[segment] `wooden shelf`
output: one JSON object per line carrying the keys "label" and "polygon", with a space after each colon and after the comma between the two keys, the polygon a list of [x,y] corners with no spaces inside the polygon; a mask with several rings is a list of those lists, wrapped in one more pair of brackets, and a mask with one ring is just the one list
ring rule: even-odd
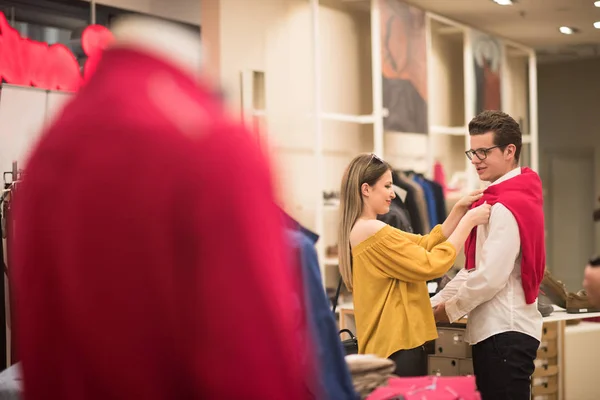
{"label": "wooden shelf", "polygon": [[431,41],[428,62],[429,108],[430,118],[430,127],[461,127],[465,125],[465,69],[464,65],[465,31],[460,27],[442,22],[430,16],[429,20]]}
{"label": "wooden shelf", "polygon": [[457,127],[449,126],[444,126],[434,125],[430,127],[430,133],[440,135],[448,135],[459,136],[463,137],[467,135],[468,129],[466,126],[455,126]]}

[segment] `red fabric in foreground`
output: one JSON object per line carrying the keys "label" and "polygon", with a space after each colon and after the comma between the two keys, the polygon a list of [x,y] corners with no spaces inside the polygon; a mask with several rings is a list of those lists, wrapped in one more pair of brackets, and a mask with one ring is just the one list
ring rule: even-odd
{"label": "red fabric in foreground", "polygon": [[23,367],[25,400],[54,398],[63,400],[88,399],[306,399],[307,360],[300,347],[294,314],[286,311],[298,290],[292,278],[267,163],[246,131],[229,120],[216,97],[190,77],[161,60],[134,50],[112,49],[105,54],[90,82],[80,91],[41,140],[29,162],[16,207],[15,265],[11,267],[18,348]]}

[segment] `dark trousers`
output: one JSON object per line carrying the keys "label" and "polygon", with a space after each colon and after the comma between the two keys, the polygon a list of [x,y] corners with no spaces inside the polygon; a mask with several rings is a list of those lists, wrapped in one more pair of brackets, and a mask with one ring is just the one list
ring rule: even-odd
{"label": "dark trousers", "polygon": [[389,358],[391,360],[396,364],[396,368],[394,374],[400,377],[406,377],[423,376],[427,375],[428,370],[427,367],[427,354],[423,345],[415,348],[404,350],[400,350],[392,354]]}
{"label": "dark trousers", "polygon": [[472,346],[472,355],[477,387],[481,394],[483,400],[530,400],[530,388],[531,376],[535,369],[534,362],[540,342],[529,335],[517,332],[505,332],[490,337]]}

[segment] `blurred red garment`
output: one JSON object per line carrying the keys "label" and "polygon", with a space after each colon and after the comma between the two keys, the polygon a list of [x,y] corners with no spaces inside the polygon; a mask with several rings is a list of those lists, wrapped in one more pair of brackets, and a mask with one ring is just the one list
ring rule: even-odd
{"label": "blurred red garment", "polygon": [[107,51],[90,81],[79,92],[39,143],[28,163],[16,210],[15,263],[11,268],[18,351],[23,366],[25,400],[54,398],[63,400],[128,399],[310,399],[305,383],[310,365],[298,341],[308,339],[306,331],[298,330],[298,316],[287,307],[304,304],[293,295],[302,292],[293,280],[267,162],[245,130],[228,119],[218,98],[180,68],[151,54],[123,47]]}

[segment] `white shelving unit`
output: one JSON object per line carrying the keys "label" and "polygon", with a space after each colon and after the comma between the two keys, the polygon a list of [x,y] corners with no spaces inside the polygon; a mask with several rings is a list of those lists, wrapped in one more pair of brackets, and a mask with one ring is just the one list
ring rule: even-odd
{"label": "white shelving unit", "polygon": [[504,72],[502,89],[503,109],[521,124],[523,133],[522,165],[530,167],[536,171],[539,165],[538,148],[537,105],[537,82],[536,55],[532,49],[507,41],[504,46],[503,67]]}
{"label": "white shelving unit", "polygon": [[[341,177],[349,161],[360,152],[373,152],[387,160],[397,169],[419,171],[432,178],[433,164],[439,160],[445,168],[447,182],[457,181],[462,192],[450,192],[446,198],[450,204],[467,191],[479,186],[479,181],[464,152],[469,146],[468,123],[475,114],[476,84],[472,43],[474,31],[468,26],[432,13],[424,12],[425,36],[417,36],[426,56],[426,89],[419,75],[413,87],[427,103],[427,133],[384,132],[387,111],[383,107],[383,69],[389,79],[405,80],[403,67],[389,71],[388,55],[403,46],[403,40],[392,44],[383,35],[389,17],[398,15],[396,23],[402,25],[404,10],[387,0],[283,0],[276,2],[260,2],[267,17],[252,22],[249,33],[254,41],[264,41],[252,51],[237,46],[227,56],[243,63],[241,104],[245,123],[260,127],[268,136],[258,138],[265,141],[281,178],[277,185],[287,211],[299,221],[320,235],[317,247],[325,286],[336,287],[338,274],[334,260],[327,257],[326,247],[336,245],[339,207],[324,204],[323,192],[339,191]],[[537,80],[535,55],[532,49],[498,38],[501,49],[501,108],[522,122],[525,134],[522,163],[538,169]],[[222,73],[230,78],[237,69],[224,59]],[[402,34],[402,28],[396,25],[391,35]],[[239,43],[237,38],[226,43],[232,46]]]}
{"label": "white shelving unit", "polygon": [[[336,245],[339,206],[324,204],[322,193],[339,190],[340,179],[347,164],[357,153],[370,151],[390,161],[396,168],[420,170],[431,178],[434,163],[439,160],[444,166],[448,182],[455,174],[464,176],[466,181],[461,193],[451,193],[447,200],[452,203],[463,193],[480,185],[477,177],[464,153],[469,147],[468,123],[475,114],[476,86],[472,44],[473,29],[465,25],[432,13],[426,12],[427,58],[428,134],[385,133],[383,123],[388,111],[383,108],[382,87],[381,0],[308,0],[310,7],[314,112],[310,115],[314,137],[313,155],[317,173],[313,188],[315,193],[314,228],[321,236],[317,246],[324,284],[329,288],[335,287],[339,278],[336,259],[327,256],[326,247]],[[522,164],[538,169],[537,85],[535,52],[531,49],[503,39],[497,39],[501,45],[501,108],[522,124],[524,134]],[[336,72],[336,68],[350,69],[351,80],[343,82]],[[330,27],[325,21],[335,14],[340,22],[339,28]],[[336,45],[341,48],[346,58],[336,57]]]}
{"label": "white shelving unit", "polygon": [[[317,245],[322,273],[323,281],[326,287],[335,288],[338,282],[339,276],[337,258],[326,256],[326,247],[335,245],[339,218],[339,206],[324,203],[322,195],[324,191],[338,191],[344,169],[350,160],[359,152],[372,151],[381,156],[383,155],[383,118],[385,114],[382,104],[381,83],[381,66],[379,36],[380,27],[379,6],[378,0],[371,1],[367,9],[351,3],[341,2],[328,2],[325,6],[318,0],[310,0],[313,44],[314,104],[315,162],[319,171],[316,184],[315,227],[321,237]],[[355,42],[354,49],[346,50],[346,54],[351,53],[357,57],[352,62],[334,57],[333,49],[325,48],[332,45],[329,40],[323,41],[323,22],[321,18],[325,12],[346,14],[350,23],[355,24],[361,38]],[[340,82],[335,72],[337,64],[341,68],[351,68],[354,63],[360,64],[357,72],[358,82]],[[357,97],[362,101],[356,102]]]}
{"label": "white shelving unit", "polygon": [[457,173],[467,170],[468,162],[464,154],[467,116],[466,107],[467,101],[466,56],[467,31],[465,27],[450,20],[429,13],[427,17],[428,27],[428,81],[429,107],[429,129],[428,168],[430,175],[435,161],[441,162],[445,167],[447,177],[451,178]]}

